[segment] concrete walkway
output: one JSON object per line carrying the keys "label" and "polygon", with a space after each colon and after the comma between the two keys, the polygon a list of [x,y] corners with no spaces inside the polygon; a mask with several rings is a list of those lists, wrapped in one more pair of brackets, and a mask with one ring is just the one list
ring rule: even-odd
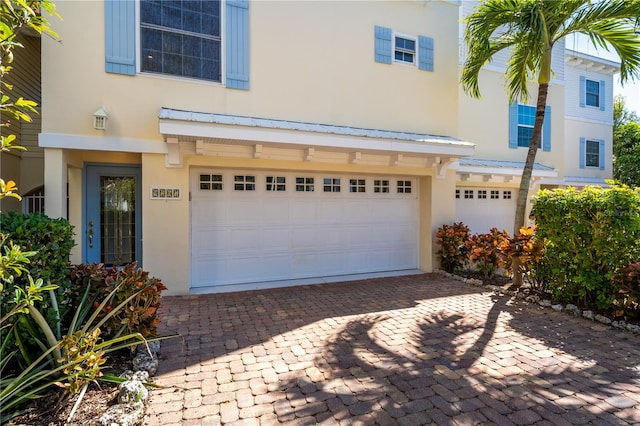
{"label": "concrete walkway", "polygon": [[454,425],[495,424],[501,425],[640,424],[640,336],[507,297],[503,297],[438,275],[419,275],[226,294],[163,298],[161,333],[180,333],[182,338],[163,342],[156,382],[167,388],[153,391],[144,425],[338,425],[421,425],[425,424]]}

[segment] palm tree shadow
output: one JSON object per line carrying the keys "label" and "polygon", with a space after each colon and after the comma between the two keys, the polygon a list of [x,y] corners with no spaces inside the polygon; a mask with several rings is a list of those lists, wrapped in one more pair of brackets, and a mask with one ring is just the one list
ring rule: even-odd
{"label": "palm tree shadow", "polygon": [[[511,376],[499,377],[485,367],[492,364],[490,348],[494,348],[496,331],[523,332],[533,340],[552,348],[561,358],[563,349],[571,350],[552,335],[549,339],[544,329],[522,328],[531,312],[506,297],[494,296],[485,321],[476,322],[460,314],[441,310],[423,318],[405,333],[394,328],[397,322],[392,314],[369,315],[354,319],[344,326],[316,359],[315,364],[324,374],[324,380],[315,382],[307,376],[279,384],[281,389],[294,390],[292,394],[304,395],[306,402],[292,410],[296,417],[315,416],[320,423],[327,415],[379,424],[394,424],[403,418],[418,422],[448,424],[452,417],[486,406],[512,412],[529,409],[551,416],[570,411],[577,418],[592,419],[594,415],[571,400],[562,398],[572,394],[578,386],[585,399],[600,399],[620,394],[620,389],[637,378],[638,374],[633,359],[615,365],[606,358],[589,358],[591,364],[579,369],[561,367],[554,357],[538,370],[520,372]],[[329,405],[330,412],[316,415],[317,401]],[[618,423],[624,416],[614,417],[611,413],[603,412],[601,416]],[[571,355],[577,358],[585,354],[579,354]],[[629,412],[629,422],[634,418]]]}

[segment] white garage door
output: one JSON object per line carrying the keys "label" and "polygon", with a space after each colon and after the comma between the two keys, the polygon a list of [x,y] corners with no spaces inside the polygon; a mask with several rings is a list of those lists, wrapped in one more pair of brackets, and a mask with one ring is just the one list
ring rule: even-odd
{"label": "white garage door", "polygon": [[456,190],[456,221],[462,222],[469,227],[472,233],[488,233],[490,229],[494,227],[500,230],[506,229],[512,235],[515,213],[516,201],[516,195],[517,191],[509,188],[488,188],[458,187]]}
{"label": "white garage door", "polygon": [[418,215],[417,182],[414,178],[401,177],[279,172],[261,172],[241,170],[192,169],[191,177],[191,287],[196,288],[338,275],[414,269],[418,264]]}

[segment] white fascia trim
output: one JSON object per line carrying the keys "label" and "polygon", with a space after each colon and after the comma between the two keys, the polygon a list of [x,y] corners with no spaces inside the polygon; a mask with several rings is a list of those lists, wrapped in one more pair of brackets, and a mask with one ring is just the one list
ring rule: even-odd
{"label": "white fascia trim", "polygon": [[99,137],[83,135],[77,135],[53,133],[39,133],[38,146],[45,148],[53,148],[120,152],[146,153],[165,154],[168,152],[166,143],[161,140],[150,140],[126,138],[108,137]]}
{"label": "white fascia trim", "polygon": [[[522,169],[518,168],[494,167],[472,166],[458,166],[457,173],[480,174],[505,175],[508,176],[522,176]],[[558,176],[558,172],[555,170],[542,170],[533,168],[532,177],[547,177],[552,178]]]}
{"label": "white fascia trim", "polygon": [[572,116],[566,115],[565,118],[567,120],[582,122],[586,123],[597,124],[607,126],[613,126],[613,123],[614,124],[612,120],[599,120],[591,119],[579,116]]}
{"label": "white fascia trim", "polygon": [[289,145],[304,147],[330,148],[340,150],[366,150],[391,153],[402,153],[423,155],[470,156],[474,154],[475,145],[469,142],[441,141],[405,141],[388,139],[368,138],[322,133],[304,132],[293,130],[271,129],[224,125],[213,123],[192,123],[169,121],[160,119],[159,129],[161,134],[202,138],[223,139]]}
{"label": "white fascia trim", "polygon": [[594,186],[609,187],[610,185],[606,183],[605,179],[599,178],[593,178],[593,180],[573,180],[569,177],[567,178],[555,179],[542,179],[538,184],[545,185],[549,185],[570,186],[575,187]]}

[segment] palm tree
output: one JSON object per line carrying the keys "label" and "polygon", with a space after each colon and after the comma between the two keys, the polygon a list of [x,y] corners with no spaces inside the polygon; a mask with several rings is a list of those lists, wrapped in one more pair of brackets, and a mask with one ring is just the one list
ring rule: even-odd
{"label": "palm tree", "polygon": [[[553,46],[567,35],[579,33],[587,35],[591,43],[597,48],[614,49],[620,58],[620,73],[621,83],[640,76],[640,0],[485,0],[466,20],[465,39],[467,55],[462,71],[461,82],[464,91],[473,97],[480,98],[479,73],[483,66],[489,62],[495,54],[505,49],[513,49],[505,74],[510,102],[521,100],[526,101],[529,97],[528,83],[536,79],[538,86],[535,123],[520,183],[514,223],[514,235],[518,234],[525,221],[526,205],[533,168],[542,130],[549,83],[552,75],[551,63]],[[522,282],[520,275],[514,272],[514,284],[518,285]]]}

